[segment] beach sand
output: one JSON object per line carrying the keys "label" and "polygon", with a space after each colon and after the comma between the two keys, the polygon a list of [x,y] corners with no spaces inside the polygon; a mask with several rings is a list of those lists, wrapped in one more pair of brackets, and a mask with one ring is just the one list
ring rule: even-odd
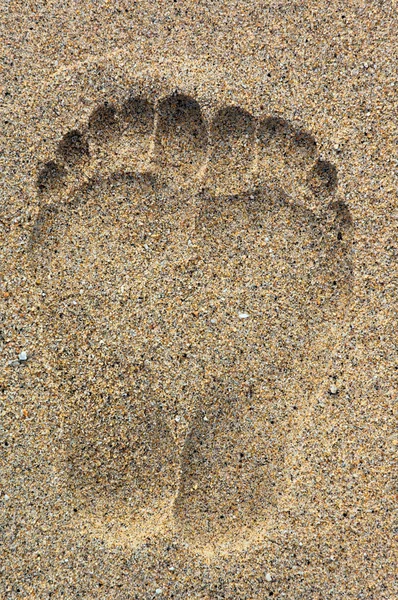
{"label": "beach sand", "polygon": [[395,425],[397,280],[396,59],[397,20],[392,2],[336,3],[154,2],[50,3],[32,6],[17,1],[2,8],[2,153],[1,241],[0,598],[158,598],[191,599],[338,598],[391,599],[396,597],[394,527],[397,434]]}

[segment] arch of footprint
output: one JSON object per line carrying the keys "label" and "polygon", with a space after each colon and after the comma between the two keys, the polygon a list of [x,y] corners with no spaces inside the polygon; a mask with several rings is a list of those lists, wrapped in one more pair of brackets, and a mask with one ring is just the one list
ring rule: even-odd
{"label": "arch of footprint", "polygon": [[278,519],[278,507],[287,489],[287,452],[311,404],[311,395],[327,372],[328,361],[350,293],[351,263],[350,257],[351,219],[345,203],[337,199],[337,172],[333,165],[318,156],[316,141],[308,132],[272,115],[259,119],[237,106],[222,107],[208,125],[195,98],[175,93],[153,104],[140,95],[96,107],[86,124],[63,135],[53,158],[38,169],[37,187],[42,207],[31,239],[33,269],[46,294],[48,331],[56,349],[56,367],[64,409],[64,438],[59,467],[82,522],[105,537],[137,543],[171,522],[185,540],[196,549],[236,548],[252,536],[265,534],[269,523]]}

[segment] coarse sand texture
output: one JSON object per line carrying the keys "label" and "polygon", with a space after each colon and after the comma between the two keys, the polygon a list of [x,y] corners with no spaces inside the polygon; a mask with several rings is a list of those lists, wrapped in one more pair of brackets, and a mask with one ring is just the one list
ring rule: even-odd
{"label": "coarse sand texture", "polygon": [[[57,469],[79,509],[80,525],[105,538],[136,544],[170,522],[188,544],[201,552],[218,553],[266,534],[270,523],[277,524],[279,504],[290,488],[284,472],[285,454],[311,407],[311,394],[325,375],[337,325],[350,299],[352,222],[347,205],[334,197],[339,180],[335,166],[319,157],[315,138],[307,131],[275,116],[255,117],[238,105],[217,107],[209,121],[196,98],[180,93],[153,99],[128,94],[95,107],[87,121],[62,136],[52,158],[37,168],[37,191],[41,207],[30,241],[32,273],[47,296],[45,319],[57,358],[55,371],[64,394],[62,440]],[[185,416],[179,427],[181,406]]]}

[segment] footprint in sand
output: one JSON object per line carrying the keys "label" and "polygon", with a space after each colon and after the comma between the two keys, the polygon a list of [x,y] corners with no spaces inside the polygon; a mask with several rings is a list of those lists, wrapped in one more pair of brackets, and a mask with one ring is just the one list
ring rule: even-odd
{"label": "footprint in sand", "polygon": [[305,411],[305,400],[326,373],[328,353],[335,342],[335,327],[349,298],[351,270],[350,256],[351,218],[345,203],[336,201],[337,173],[333,165],[319,158],[313,136],[276,117],[256,118],[237,106],[222,107],[207,124],[197,100],[175,93],[153,105],[149,99],[137,97],[96,107],[85,126],[67,133],[59,142],[54,158],[39,169],[36,186],[43,205],[31,238],[32,266],[47,296],[49,333],[57,349],[57,367],[64,405],[64,444],[59,461],[83,520],[118,539],[123,535],[138,541],[172,515],[182,537],[198,550],[221,551],[222,547],[238,548],[241,541],[266,530],[284,491],[284,465],[288,436],[294,435],[295,415]]}

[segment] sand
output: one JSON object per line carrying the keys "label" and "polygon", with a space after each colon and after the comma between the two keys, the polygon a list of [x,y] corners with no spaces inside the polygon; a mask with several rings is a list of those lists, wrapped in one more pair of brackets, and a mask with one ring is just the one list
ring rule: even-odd
{"label": "sand", "polygon": [[391,599],[396,596],[394,529],[397,436],[395,423],[397,278],[396,67],[397,22],[393,3],[263,3],[182,1],[171,3],[66,3],[29,6],[16,2],[2,9],[2,153],[1,241],[0,598],[165,598],[186,599],[340,598]]}

